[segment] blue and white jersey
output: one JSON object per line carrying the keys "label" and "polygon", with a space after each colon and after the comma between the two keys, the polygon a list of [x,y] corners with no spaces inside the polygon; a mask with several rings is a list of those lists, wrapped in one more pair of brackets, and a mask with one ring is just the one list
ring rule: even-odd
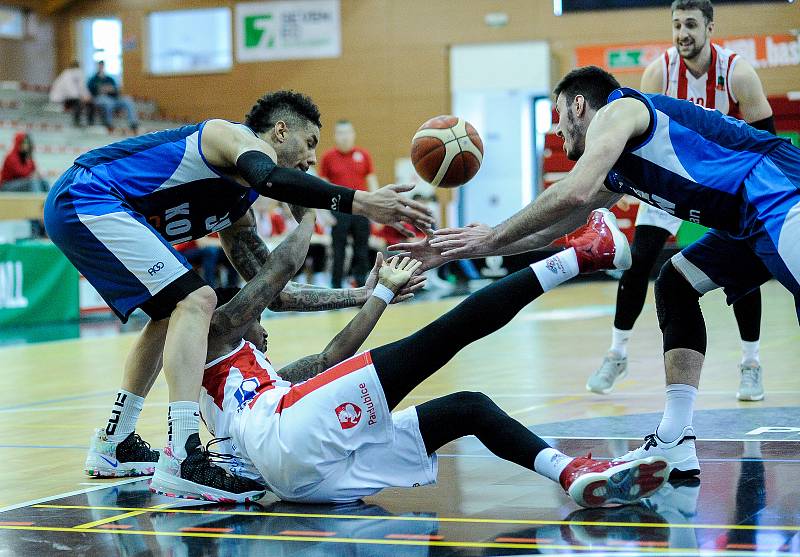
{"label": "blue and white jersey", "polygon": [[755,218],[766,221],[770,196],[782,194],[761,186],[751,191],[745,187],[745,180],[751,171],[766,155],[782,145],[786,145],[786,141],[768,132],[755,129],[742,121],[702,107],[691,102],[662,95],[643,94],[630,88],[619,88],[609,96],[609,102],[625,97],[640,99],[650,111],[651,124],[643,140],[632,142],[614,165],[605,180],[606,187],[615,192],[632,195],[681,219],[738,234]]}
{"label": "blue and white jersey", "polygon": [[207,162],[202,152],[201,139],[205,122],[173,129],[151,133],[121,141],[88,152],[76,159],[75,167],[86,169],[81,179],[68,180],[63,178],[54,187],[69,193],[78,205],[82,199],[96,199],[107,196],[122,201],[134,211],[142,215],[170,243],[175,244],[202,237],[227,227],[244,215],[259,195],[256,191],[226,176]]}

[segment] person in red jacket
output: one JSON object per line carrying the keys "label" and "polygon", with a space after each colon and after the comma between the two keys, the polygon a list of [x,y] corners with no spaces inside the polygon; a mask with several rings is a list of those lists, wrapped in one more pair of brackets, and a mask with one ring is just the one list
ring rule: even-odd
{"label": "person in red jacket", "polygon": [[48,190],[47,186],[38,173],[32,157],[33,145],[29,135],[23,132],[18,132],[14,138],[14,145],[5,158],[0,176],[0,190],[17,192],[26,191],[43,192]]}

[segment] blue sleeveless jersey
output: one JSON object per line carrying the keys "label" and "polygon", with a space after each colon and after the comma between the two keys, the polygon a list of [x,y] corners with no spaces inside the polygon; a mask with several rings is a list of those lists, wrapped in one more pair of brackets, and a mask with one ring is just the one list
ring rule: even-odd
{"label": "blue sleeveless jersey", "polygon": [[630,143],[606,177],[605,186],[612,191],[632,195],[679,218],[737,234],[747,226],[753,211],[747,204],[758,194],[761,206],[769,206],[763,199],[768,191],[746,192],[745,179],[765,155],[787,142],[768,132],[755,129],[742,121],[699,106],[691,102],[662,95],[643,94],[630,88],[619,88],[608,97],[609,102],[625,97],[635,98],[643,102],[650,112],[651,124],[644,138]]}
{"label": "blue sleeveless jersey", "polygon": [[88,152],[76,159],[74,167],[64,175],[54,187],[58,192],[70,195],[79,213],[83,200],[94,200],[89,211],[94,212],[101,210],[96,202],[98,198],[109,197],[109,212],[115,211],[121,201],[132,210],[142,215],[165,239],[174,244],[198,238],[227,227],[244,215],[258,197],[258,192],[222,174],[208,163],[202,153],[201,138],[205,122],[173,129],[151,133],[117,142]]}

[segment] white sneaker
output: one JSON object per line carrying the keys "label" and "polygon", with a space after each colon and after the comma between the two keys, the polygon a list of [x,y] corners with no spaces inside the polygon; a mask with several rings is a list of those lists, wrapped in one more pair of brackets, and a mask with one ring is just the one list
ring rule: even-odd
{"label": "white sneaker", "polygon": [[741,375],[739,388],[736,396],[739,401],[759,401],[764,399],[764,391],[762,379],[762,368],[758,363],[752,362],[747,362],[739,366]]}
{"label": "white sneaker", "polygon": [[85,463],[85,471],[89,476],[98,477],[120,477],[152,475],[159,456],[158,451],[154,450],[134,432],[120,442],[111,441],[106,437],[104,429],[96,429],[90,442],[90,446]]}
{"label": "white sneaker", "polygon": [[623,379],[627,374],[627,357],[617,357],[611,352],[606,355],[600,368],[589,377],[586,384],[586,390],[599,394],[608,394],[612,389],[615,382],[619,379]]}
{"label": "white sneaker", "polygon": [[645,458],[653,456],[660,456],[666,459],[672,469],[669,478],[674,479],[692,477],[700,474],[700,468],[696,453],[695,442],[696,438],[692,426],[686,426],[679,437],[675,441],[667,443],[660,439],[656,433],[647,435],[644,439],[645,443],[640,447],[615,459],[627,461]]}

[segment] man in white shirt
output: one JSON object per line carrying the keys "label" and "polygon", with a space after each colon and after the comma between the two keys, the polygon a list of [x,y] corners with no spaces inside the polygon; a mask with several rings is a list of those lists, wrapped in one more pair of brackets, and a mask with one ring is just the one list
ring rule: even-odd
{"label": "man in white shirt", "polygon": [[92,126],[94,119],[94,106],[91,95],[86,85],[86,80],[77,61],[73,61],[55,80],[50,90],[49,100],[54,103],[63,103],[65,110],[71,111],[73,115],[73,122],[76,127],[81,127],[81,114],[85,109],[88,124]]}

